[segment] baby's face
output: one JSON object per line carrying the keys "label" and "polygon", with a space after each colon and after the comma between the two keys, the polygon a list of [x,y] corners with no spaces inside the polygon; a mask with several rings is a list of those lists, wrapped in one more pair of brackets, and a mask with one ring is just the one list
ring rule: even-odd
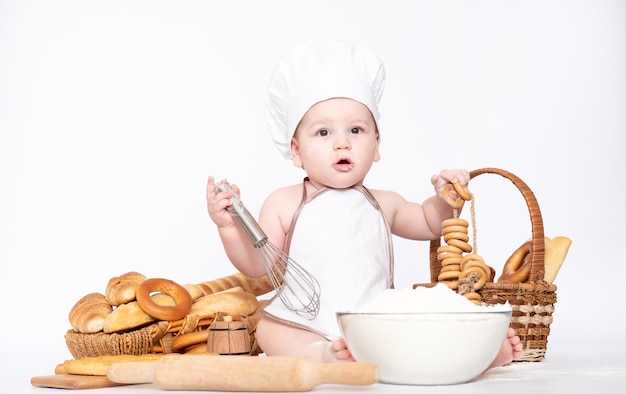
{"label": "baby's face", "polygon": [[334,98],[317,103],[311,107],[301,120],[292,141],[293,160],[295,165],[304,169],[311,182],[315,186],[325,186],[335,188],[345,188],[362,184],[373,163],[380,159],[378,148],[378,134],[375,121],[369,109],[361,103],[347,98]]}

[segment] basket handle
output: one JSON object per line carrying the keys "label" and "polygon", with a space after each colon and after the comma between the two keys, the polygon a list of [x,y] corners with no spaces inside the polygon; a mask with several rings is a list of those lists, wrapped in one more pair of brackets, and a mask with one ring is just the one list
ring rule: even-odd
{"label": "basket handle", "polygon": [[[474,170],[470,172],[470,180],[482,174],[497,174],[511,181],[518,189],[522,194],[527,204],[530,216],[532,236],[531,240],[530,263],[531,267],[529,281],[534,282],[542,281],[544,279],[545,267],[545,251],[544,230],[542,217],[539,206],[534,194],[524,181],[515,175],[507,171],[501,169],[488,167]],[[431,282],[437,282],[437,278],[441,270],[441,263],[436,259],[437,249],[441,243],[441,239],[431,240],[430,250],[431,278]]]}

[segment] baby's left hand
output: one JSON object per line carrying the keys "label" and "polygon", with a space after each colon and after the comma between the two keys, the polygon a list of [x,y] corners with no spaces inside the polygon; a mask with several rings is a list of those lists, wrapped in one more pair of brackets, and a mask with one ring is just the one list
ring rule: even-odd
{"label": "baby's left hand", "polygon": [[[431,182],[435,189],[437,195],[441,198],[443,198],[443,191],[446,184],[452,184],[458,181],[461,185],[466,186],[470,180],[470,176],[469,172],[463,169],[453,169],[451,170],[443,170],[437,175],[432,175]],[[450,197],[456,198],[456,195]],[[450,193],[454,193],[453,189]]]}

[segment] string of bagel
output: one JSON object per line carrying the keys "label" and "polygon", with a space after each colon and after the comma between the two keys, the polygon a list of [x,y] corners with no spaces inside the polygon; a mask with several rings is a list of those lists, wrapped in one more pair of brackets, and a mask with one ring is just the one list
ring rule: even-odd
{"label": "string of bagel", "polygon": [[[445,243],[437,248],[437,258],[441,264],[441,270],[438,276],[438,281],[445,284],[451,289],[464,296],[474,304],[481,305],[481,295],[476,291],[483,287],[485,283],[493,281],[495,274],[495,270],[485,263],[484,259],[477,253],[474,202],[473,195],[467,187],[455,182],[444,187],[443,198],[453,207],[453,217],[442,222],[442,235]],[[459,217],[459,212],[467,200],[473,202],[471,207],[473,230],[472,238],[473,246],[469,242],[469,225],[468,221]],[[454,189],[457,198],[453,198],[451,193]]]}
{"label": "string of bagel", "polygon": [[[478,253],[476,239],[475,201],[474,196],[467,187],[457,182],[445,185],[443,192],[443,198],[453,209],[453,217],[442,222],[442,235],[444,243],[437,250],[437,260],[442,264],[437,280],[464,296],[477,305],[481,305],[481,298],[478,292],[486,283],[494,281],[496,272],[493,267],[489,266]],[[496,282],[525,283],[530,280],[532,240],[529,239],[517,248],[506,261]],[[562,236],[552,238],[544,237],[545,250],[544,267],[544,281],[551,284],[554,280],[562,265],[572,242],[569,238]],[[460,210],[467,201],[471,201],[472,244],[469,243],[469,225],[468,221],[459,217]]]}

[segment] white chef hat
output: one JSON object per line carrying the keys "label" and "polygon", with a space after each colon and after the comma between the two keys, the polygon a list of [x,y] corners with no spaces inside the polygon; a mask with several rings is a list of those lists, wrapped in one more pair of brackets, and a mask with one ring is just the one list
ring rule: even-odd
{"label": "white chef hat", "polygon": [[332,98],[349,98],[360,102],[368,107],[377,123],[380,117],[378,107],[384,89],[385,77],[384,64],[376,54],[358,44],[326,40],[311,40],[299,44],[291,48],[277,64],[270,81],[267,106],[269,130],[272,138],[279,151],[287,160],[292,158],[290,146],[293,135],[298,124],[307,111],[316,103]]}

